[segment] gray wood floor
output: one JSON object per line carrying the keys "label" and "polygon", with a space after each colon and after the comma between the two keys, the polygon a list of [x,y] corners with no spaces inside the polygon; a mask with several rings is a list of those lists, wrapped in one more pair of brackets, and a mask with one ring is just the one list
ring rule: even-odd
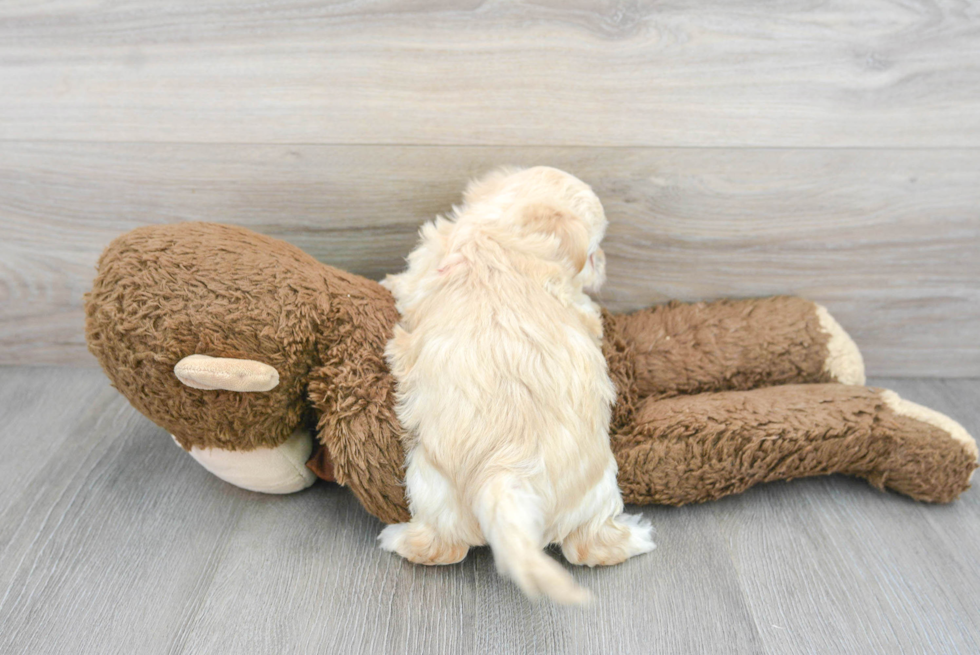
{"label": "gray wood floor", "polygon": [[[460,565],[435,569],[411,566],[374,546],[380,524],[363,512],[348,491],[326,483],[287,497],[263,496],[236,489],[210,476],[112,390],[100,372],[88,369],[0,367],[0,645],[1,653],[568,653],[977,653],[980,647],[980,493],[974,489],[950,506],[926,506],[840,476],[768,485],[715,503],[682,508],[643,507],[657,527],[657,551],[610,569],[573,569],[574,575],[594,592],[596,602],[582,611],[529,602],[495,574],[489,552],[477,549]],[[975,434],[980,432],[979,380],[876,380],[911,399],[950,413]]]}

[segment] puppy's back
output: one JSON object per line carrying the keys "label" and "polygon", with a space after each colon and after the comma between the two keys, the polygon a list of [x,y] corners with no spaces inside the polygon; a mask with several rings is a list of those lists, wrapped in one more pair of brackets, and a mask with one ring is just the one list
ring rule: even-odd
{"label": "puppy's back", "polygon": [[435,271],[419,283],[430,289],[403,319],[409,330],[398,329],[390,350],[399,387],[400,417],[437,464],[454,475],[456,484],[469,496],[483,485],[487,470],[536,467],[531,477],[547,499],[549,514],[577,501],[601,476],[611,456],[605,431],[614,394],[598,341],[582,323],[575,308],[567,306],[546,289],[540,280],[550,272],[525,261],[525,269],[501,265],[498,254],[474,249],[448,273]]}
{"label": "puppy's back", "polygon": [[[608,443],[607,429],[614,392],[599,343],[598,308],[572,284],[564,264],[535,256],[534,245],[523,249],[512,234],[493,234],[493,224],[461,221],[431,224],[423,229],[423,242],[410,258],[408,271],[385,281],[395,296],[403,319],[388,347],[389,362],[398,381],[398,414],[409,436],[409,459],[420,456],[451,485],[459,506],[453,529],[472,543],[489,543],[499,569],[532,597],[543,593],[562,603],[582,603],[588,596],[561,567],[541,550],[547,543],[561,540],[587,517],[579,516],[585,495],[616,465]],[[445,515],[426,507],[429,516]],[[547,242],[537,235],[537,248]]]}

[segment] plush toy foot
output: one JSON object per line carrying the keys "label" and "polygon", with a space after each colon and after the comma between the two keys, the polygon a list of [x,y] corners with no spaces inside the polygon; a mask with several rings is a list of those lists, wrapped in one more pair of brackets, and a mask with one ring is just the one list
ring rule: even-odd
{"label": "plush toy foot", "polygon": [[636,555],[647,553],[656,548],[652,538],[653,529],[649,521],[638,515],[621,514],[617,517],[609,519],[597,529],[592,526],[582,526],[571,533],[562,543],[562,551],[565,557],[570,563],[592,567],[599,565],[605,566],[618,564]]}
{"label": "plush toy foot", "polygon": [[226,482],[247,490],[272,494],[288,494],[304,489],[315,483],[316,475],[305,466],[311,453],[313,442],[309,432],[301,426],[284,443],[272,448],[258,448],[248,451],[236,451],[213,448],[191,448],[189,454],[207,470]]}
{"label": "plush toy foot", "polygon": [[389,525],[378,536],[382,549],[396,553],[413,563],[427,565],[449,565],[464,560],[469,548],[466,544],[449,542],[443,538],[431,527],[416,521]]}
{"label": "plush toy foot", "polygon": [[816,312],[820,328],[829,338],[826,347],[827,354],[824,364],[824,371],[839,383],[851,385],[864,385],[866,381],[863,357],[854,341],[831,315],[826,308],[821,305],[815,304]]}
{"label": "plush toy foot", "polygon": [[936,502],[950,502],[968,488],[978,459],[977,443],[961,425],[946,415],[902,398],[891,390],[882,390],[879,395],[884,404],[879,414],[876,430],[883,438],[891,440],[893,447],[884,461],[862,476],[879,488],[890,488],[920,500]]}

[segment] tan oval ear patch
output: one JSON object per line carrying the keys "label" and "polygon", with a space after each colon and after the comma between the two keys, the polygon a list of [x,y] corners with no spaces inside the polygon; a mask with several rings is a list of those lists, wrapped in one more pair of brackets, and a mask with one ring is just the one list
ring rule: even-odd
{"label": "tan oval ear patch", "polygon": [[188,387],[206,390],[226,390],[242,392],[259,392],[268,391],[278,386],[279,378],[277,370],[269,365],[253,360],[213,357],[195,354],[184,358],[174,366],[174,372],[177,378]]}

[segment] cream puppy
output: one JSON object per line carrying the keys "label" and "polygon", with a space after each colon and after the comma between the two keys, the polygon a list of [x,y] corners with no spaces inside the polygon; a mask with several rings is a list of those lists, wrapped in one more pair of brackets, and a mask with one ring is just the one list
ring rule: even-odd
{"label": "cream puppy", "polygon": [[461,208],[422,227],[419,246],[409,255],[407,271],[383,281],[395,297],[402,318],[385,352],[397,383],[397,414],[406,432],[407,491],[412,521],[387,527],[379,537],[382,547],[421,564],[449,564],[463,560],[470,546],[490,544],[499,571],[513,579],[528,595],[545,594],[562,603],[582,603],[589,597],[564,568],[542,551],[550,543],[560,543],[567,561],[588,566],[615,564],[654,548],[649,522],[624,513],[608,431],[615,391],[601,349],[602,324],[599,307],[582,291],[585,286],[599,287],[604,277],[604,256],[599,246],[607,224],[599,198],[582,181],[552,167],[501,169],[468,185]]}

